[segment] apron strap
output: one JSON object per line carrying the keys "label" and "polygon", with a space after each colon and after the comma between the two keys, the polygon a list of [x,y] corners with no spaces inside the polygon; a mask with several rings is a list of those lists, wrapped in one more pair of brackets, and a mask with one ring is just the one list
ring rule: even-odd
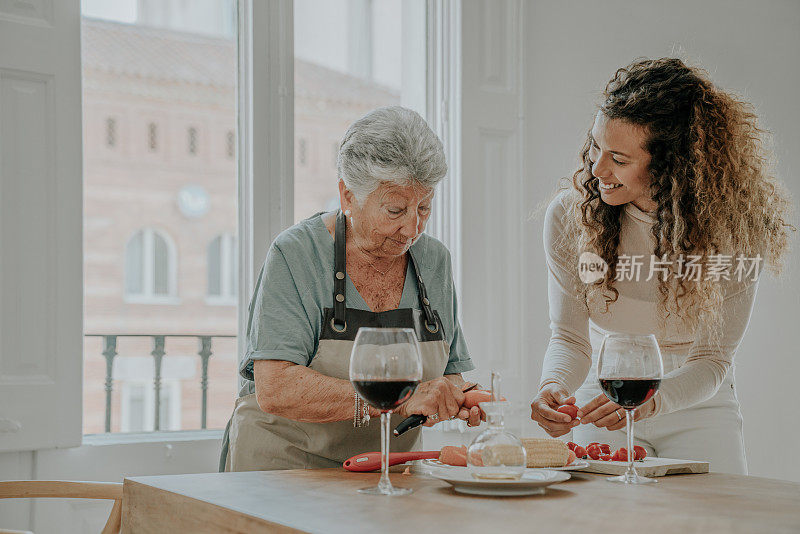
{"label": "apron strap", "polygon": [[416,259],[412,248],[409,248],[408,252],[410,261],[414,269],[417,280],[419,293],[420,303],[425,316],[424,326],[430,333],[437,333],[439,330],[439,325],[431,308],[424,283],[419,268],[418,270]]}
{"label": "apron strap", "polygon": [[[346,293],[346,219],[341,209],[337,216],[334,241],[335,257],[334,294],[333,293],[334,314],[332,327],[335,332],[342,333],[347,329],[346,316],[346,303],[345,299]],[[424,326],[430,333],[438,333],[440,328],[430,304],[425,286],[421,276],[413,250],[409,248],[408,252],[409,258],[417,278],[420,303],[425,316]]]}
{"label": "apron strap", "polygon": [[345,315],[346,305],[345,301],[346,289],[346,221],[344,214],[340,209],[336,219],[335,230],[335,264],[334,287],[333,301],[334,309],[334,315],[332,327],[336,332],[344,332],[346,329],[346,319]]}

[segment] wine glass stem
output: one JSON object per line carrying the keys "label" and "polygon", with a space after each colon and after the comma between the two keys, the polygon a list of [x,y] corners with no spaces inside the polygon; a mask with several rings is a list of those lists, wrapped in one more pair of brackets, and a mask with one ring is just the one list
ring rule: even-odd
{"label": "wine glass stem", "polygon": [[390,423],[390,412],[381,412],[381,467],[382,473],[378,486],[382,492],[388,492],[393,488],[389,478],[389,455]]}
{"label": "wine glass stem", "polygon": [[627,468],[626,478],[630,479],[636,476],[634,465],[634,457],[635,457],[633,445],[634,437],[633,424],[634,426],[634,419],[633,410],[629,409],[625,409],[626,417],[627,445],[628,470]]}

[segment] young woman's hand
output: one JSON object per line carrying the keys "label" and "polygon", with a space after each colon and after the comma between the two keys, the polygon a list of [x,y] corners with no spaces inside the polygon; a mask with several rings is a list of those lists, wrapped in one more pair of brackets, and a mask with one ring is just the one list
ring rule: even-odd
{"label": "young woman's hand", "polygon": [[531,405],[531,419],[535,421],[552,437],[559,437],[568,433],[580,423],[579,419],[573,419],[567,414],[557,411],[558,407],[565,404],[574,405],[576,400],[574,396],[570,396],[566,388],[558,384],[552,383],[543,386]]}
{"label": "young woman's hand", "polygon": [[[604,394],[600,394],[578,410],[581,424],[593,424],[600,428],[606,428],[609,430],[618,430],[626,427],[625,410],[619,405],[609,400]],[[655,411],[655,396],[634,410],[634,421],[651,417]]]}

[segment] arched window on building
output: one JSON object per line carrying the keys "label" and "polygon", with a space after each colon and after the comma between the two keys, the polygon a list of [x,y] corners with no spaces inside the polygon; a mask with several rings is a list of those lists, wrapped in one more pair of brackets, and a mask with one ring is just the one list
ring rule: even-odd
{"label": "arched window on building", "polygon": [[235,305],[237,300],[238,267],[236,238],[233,234],[226,233],[216,236],[209,244],[207,250],[207,292],[208,302],[214,304],[226,304]]}
{"label": "arched window on building", "polygon": [[307,166],[308,162],[308,141],[304,138],[300,138],[298,141],[298,149],[297,156],[299,165],[303,166]]}
{"label": "arched window on building", "polygon": [[136,232],[127,242],[125,250],[125,299],[134,302],[162,302],[174,300],[177,294],[176,287],[176,267],[177,261],[175,247],[170,238],[163,232],[150,228],[146,228]]}

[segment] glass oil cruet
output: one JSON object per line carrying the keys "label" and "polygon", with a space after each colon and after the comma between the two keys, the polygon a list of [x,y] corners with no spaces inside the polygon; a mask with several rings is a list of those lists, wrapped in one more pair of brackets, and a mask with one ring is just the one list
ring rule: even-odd
{"label": "glass oil cruet", "polygon": [[492,401],[479,403],[480,407],[486,415],[488,428],[477,436],[467,448],[467,464],[473,477],[481,479],[519,479],[525,471],[526,465],[526,451],[520,439],[504,428],[504,410],[510,406],[508,402],[501,400],[500,391],[500,375],[493,370],[491,378]]}

